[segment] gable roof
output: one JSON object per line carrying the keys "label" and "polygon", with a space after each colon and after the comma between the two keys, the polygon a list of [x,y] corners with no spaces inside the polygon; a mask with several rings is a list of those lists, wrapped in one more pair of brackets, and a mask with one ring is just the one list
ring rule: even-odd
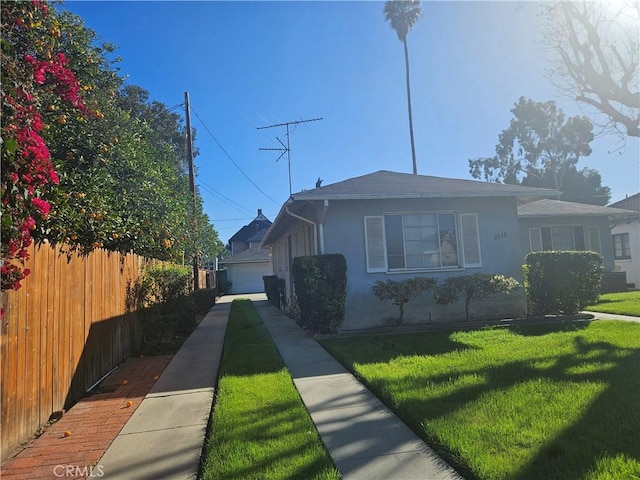
{"label": "gable roof", "polygon": [[293,216],[299,216],[311,201],[348,200],[379,200],[433,198],[515,197],[519,200],[528,200],[562,195],[558,190],[477,181],[401,173],[382,170],[321,187],[293,194],[282,206],[274,222],[262,240],[262,246],[271,244]]}
{"label": "gable roof", "polygon": [[575,216],[594,216],[623,217],[634,214],[632,211],[615,208],[555,200],[547,199],[541,199],[517,206],[518,217],[552,217]]}
{"label": "gable roof", "polygon": [[219,263],[223,265],[231,264],[250,263],[262,263],[270,261],[270,250],[263,248],[261,249],[254,249],[246,250],[238,254],[227,257],[220,260]]}
{"label": "gable roof", "polygon": [[620,201],[610,204],[609,207],[618,208],[629,210],[633,210],[640,213],[640,193],[637,193]]}
{"label": "gable roof", "polygon": [[402,173],[382,170],[368,174],[310,190],[303,191],[292,195],[292,200],[357,199],[411,198],[448,197],[480,197],[513,196],[520,198],[536,198],[560,195],[560,191],[548,189],[486,182],[474,180],[468,180]]}
{"label": "gable roof", "polygon": [[[250,242],[248,241],[256,242],[261,241],[263,236],[272,224],[272,223],[267,217],[262,214],[262,210],[258,208],[258,215],[249,224],[244,226],[229,239],[229,243],[236,242]],[[262,237],[256,237],[262,233]]]}

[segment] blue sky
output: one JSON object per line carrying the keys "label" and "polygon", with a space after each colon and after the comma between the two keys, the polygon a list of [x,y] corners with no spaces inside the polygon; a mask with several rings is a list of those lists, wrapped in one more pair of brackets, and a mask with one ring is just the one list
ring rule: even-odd
{"label": "blue sky", "polygon": [[[264,1],[260,2],[184,1],[68,1],[61,7],[79,15],[102,39],[118,46],[120,72],[129,82],[149,90],[151,98],[172,107],[184,102],[184,92],[189,92],[198,156],[195,161],[205,209],[224,243],[238,230],[254,218],[259,207],[272,221],[290,192],[286,156],[276,162],[279,152],[258,149],[280,147],[276,137],[286,143],[284,127],[260,130],[256,127],[319,117],[323,120],[290,127],[292,192],[313,188],[319,176],[324,185],[382,169],[408,173],[412,172],[402,45],[382,15],[383,1]],[[537,101],[554,100],[569,116],[581,113],[576,104],[558,93],[544,73],[548,65],[540,40],[539,6],[529,2],[423,2],[423,16],[409,34],[412,100],[419,174],[469,179],[468,159],[493,155],[499,134],[513,117],[510,111],[521,95]],[[621,150],[616,136],[603,136],[592,143],[593,153],[577,165],[597,169],[617,201],[640,190],[640,148],[638,138],[630,138]]]}

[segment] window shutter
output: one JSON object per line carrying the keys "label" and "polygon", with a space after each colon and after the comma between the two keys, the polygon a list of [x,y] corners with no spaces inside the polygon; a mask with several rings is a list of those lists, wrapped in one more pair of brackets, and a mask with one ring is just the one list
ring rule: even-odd
{"label": "window shutter", "polygon": [[382,272],[387,272],[384,232],[383,216],[368,216],[364,217],[365,235],[366,263],[367,273]]}
{"label": "window shutter", "polygon": [[589,243],[588,247],[590,251],[593,251],[601,254],[601,248],[599,232],[599,228],[596,226],[588,226],[588,239]]}
{"label": "window shutter", "polygon": [[541,228],[529,228],[530,246],[530,252],[544,251],[543,250],[541,231]]}
{"label": "window shutter", "polygon": [[465,267],[480,267],[482,264],[480,247],[477,214],[460,214],[461,234]]}

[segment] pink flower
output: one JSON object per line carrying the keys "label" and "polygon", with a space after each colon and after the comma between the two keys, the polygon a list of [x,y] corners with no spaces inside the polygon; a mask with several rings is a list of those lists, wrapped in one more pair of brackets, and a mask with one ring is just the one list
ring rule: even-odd
{"label": "pink flower", "polygon": [[20,230],[23,233],[29,233],[29,231],[36,228],[36,224],[34,219],[32,218],[34,217],[27,217],[22,223]]}
{"label": "pink flower", "polygon": [[46,218],[50,210],[50,204],[46,201],[38,197],[36,197],[31,199],[31,203],[38,211],[43,218]]}

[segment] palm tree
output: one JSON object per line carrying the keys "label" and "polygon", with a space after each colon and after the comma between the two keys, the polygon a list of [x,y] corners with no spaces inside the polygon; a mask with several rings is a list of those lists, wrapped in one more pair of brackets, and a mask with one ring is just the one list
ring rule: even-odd
{"label": "palm tree", "polygon": [[384,11],[385,18],[396,32],[404,48],[408,110],[411,146],[413,163],[413,174],[417,174],[417,165],[414,141],[412,118],[409,66],[409,61],[407,41],[407,34],[417,21],[422,13],[421,1],[417,0],[390,0],[385,2]]}

